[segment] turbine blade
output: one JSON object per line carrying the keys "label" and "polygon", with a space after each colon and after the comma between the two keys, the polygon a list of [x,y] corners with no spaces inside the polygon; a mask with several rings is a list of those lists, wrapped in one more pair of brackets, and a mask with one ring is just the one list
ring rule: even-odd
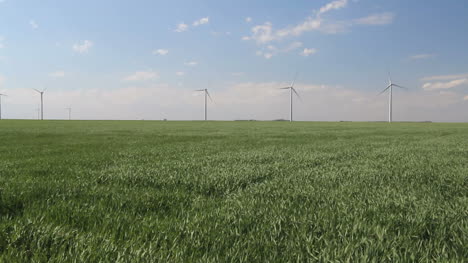
{"label": "turbine blade", "polygon": [[36,92],[40,93],[42,92],[36,89],[34,87],[33,90],[38,91]]}
{"label": "turbine blade", "polygon": [[206,89],[206,92],[210,100],[210,101],[214,102],[210,95],[208,91]]}
{"label": "turbine blade", "polygon": [[293,88],[292,89],[293,93],[294,92],[301,102],[302,102],[302,98],[297,91]]}
{"label": "turbine blade", "polygon": [[48,88],[44,88],[42,92],[45,92],[47,89]]}
{"label": "turbine blade", "polygon": [[402,86],[396,85],[398,84],[394,84],[392,85],[402,89],[409,90],[408,88]]}
{"label": "turbine blade", "polygon": [[278,88],[281,89],[290,89],[292,87],[285,87],[283,88]]}
{"label": "turbine blade", "polygon": [[199,89],[201,90],[194,90],[197,91],[206,91],[203,89]]}
{"label": "turbine blade", "polygon": [[389,70],[388,75],[389,81],[389,85],[391,85],[392,84],[390,72]]}
{"label": "turbine blade", "polygon": [[378,96],[382,94],[388,90],[388,89],[392,86],[390,85],[381,92],[376,96]]}
{"label": "turbine blade", "polygon": [[298,76],[298,72],[296,70],[295,76],[292,82],[291,87],[292,88],[293,88],[296,80]]}

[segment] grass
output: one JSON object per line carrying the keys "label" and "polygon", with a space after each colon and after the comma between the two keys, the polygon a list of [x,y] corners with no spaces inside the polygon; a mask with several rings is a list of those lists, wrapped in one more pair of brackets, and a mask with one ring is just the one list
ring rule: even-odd
{"label": "grass", "polygon": [[0,262],[315,262],[397,262],[420,261],[464,262],[468,257],[468,124],[402,123],[326,123],[248,122],[168,122],[133,121],[24,121],[2,120],[0,124]]}

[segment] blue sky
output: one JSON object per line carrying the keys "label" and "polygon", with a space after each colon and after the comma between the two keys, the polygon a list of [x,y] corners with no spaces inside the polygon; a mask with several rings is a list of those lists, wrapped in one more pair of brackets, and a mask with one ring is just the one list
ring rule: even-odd
{"label": "blue sky", "polygon": [[462,0],[435,1],[363,0],[312,1],[238,1],[109,1],[46,1],[0,0],[0,92],[10,95],[2,99],[5,118],[35,118],[38,98],[31,88],[47,88],[45,99],[45,117],[50,118],[66,118],[65,107],[72,106],[74,118],[93,119],[201,119],[202,115],[202,97],[192,90],[203,88],[209,89],[215,101],[210,107],[210,118],[215,119],[275,119],[288,117],[288,95],[277,89],[290,81],[298,70],[297,88],[304,100],[295,104],[296,120],[386,120],[387,95],[375,96],[386,86],[389,70],[394,81],[411,89],[395,92],[395,120],[468,121],[468,33],[468,5]]}

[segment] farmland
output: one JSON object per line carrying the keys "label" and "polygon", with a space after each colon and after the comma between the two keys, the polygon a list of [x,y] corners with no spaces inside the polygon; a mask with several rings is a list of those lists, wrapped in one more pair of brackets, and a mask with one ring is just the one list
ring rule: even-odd
{"label": "farmland", "polygon": [[461,262],[468,257],[468,124],[408,123],[218,122],[96,121],[29,121],[1,120],[0,125],[0,262],[252,262],[423,261],[448,261]]}

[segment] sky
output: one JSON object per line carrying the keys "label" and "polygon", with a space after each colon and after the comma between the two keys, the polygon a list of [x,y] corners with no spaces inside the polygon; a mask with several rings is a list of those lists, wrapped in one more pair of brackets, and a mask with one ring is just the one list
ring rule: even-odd
{"label": "sky", "polygon": [[388,86],[389,72],[393,82],[409,89],[395,89],[393,95],[394,121],[468,122],[468,5],[466,0],[431,0],[419,1],[397,0],[235,0],[174,0],[170,1],[144,0],[91,0],[71,1],[49,0],[0,0],[0,93],[8,95],[1,98],[3,119],[37,119],[40,95],[32,89],[44,90],[44,117],[48,119],[68,119],[67,107],[72,107],[72,119],[187,120],[203,120],[203,94],[194,90],[207,88],[213,100],[208,103],[208,118],[214,120],[256,119],[260,120],[287,119],[289,115],[289,92],[280,88],[289,85],[298,71],[295,87],[301,98],[294,98],[294,119],[301,121],[386,121],[388,114],[388,93],[378,94]]}

